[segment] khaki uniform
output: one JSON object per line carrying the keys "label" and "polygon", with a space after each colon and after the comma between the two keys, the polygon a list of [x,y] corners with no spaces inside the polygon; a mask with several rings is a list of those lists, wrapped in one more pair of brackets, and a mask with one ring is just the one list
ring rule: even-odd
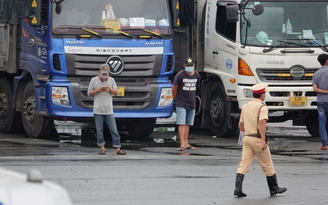
{"label": "khaki uniform", "polygon": [[237,173],[245,175],[249,171],[250,167],[255,155],[256,155],[261,165],[262,169],[266,176],[271,176],[276,173],[274,169],[270,151],[269,146],[263,152],[262,147],[262,138],[253,137],[249,136],[249,135],[258,133],[259,125],[259,121],[264,119],[268,120],[268,109],[266,105],[259,99],[254,99],[243,106],[241,113],[240,121],[244,123],[245,132],[245,136],[243,140],[242,157],[241,161],[237,170]]}

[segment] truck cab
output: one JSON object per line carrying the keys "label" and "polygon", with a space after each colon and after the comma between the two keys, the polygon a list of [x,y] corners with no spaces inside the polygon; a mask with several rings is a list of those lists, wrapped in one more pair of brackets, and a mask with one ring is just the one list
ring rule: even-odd
{"label": "truck cab", "polygon": [[[235,0],[229,1],[221,0],[193,1],[195,7],[190,24],[175,29],[175,48],[176,56],[181,53],[181,47],[187,47],[185,55],[191,56],[197,60],[197,67],[202,77],[199,93],[199,118],[203,127],[209,128],[214,135],[221,136],[232,136],[238,128],[240,109],[253,98],[251,90],[252,85],[262,82],[268,83],[265,101],[269,109],[269,122],[283,122],[291,119],[294,125],[305,125],[311,135],[318,136],[318,123],[316,107],[317,103],[316,94],[313,90],[312,83],[312,76],[320,67],[316,57],[322,53],[327,53],[328,37],[328,8],[327,1],[322,0],[310,1],[304,1],[286,0],[282,1],[268,0],[259,1],[245,0]],[[180,41],[185,35],[187,41]],[[184,4],[181,9],[188,8]],[[177,58],[176,62],[180,62],[181,59]]]}
{"label": "truck cab", "polygon": [[174,56],[172,48],[172,31],[170,25],[169,8],[166,0],[151,2],[143,0],[114,0],[109,2],[104,0],[9,0],[0,5],[7,11],[0,23],[0,35],[3,45],[0,60],[1,84],[2,102],[6,105],[2,110],[0,117],[0,130],[6,132],[15,132],[23,130],[29,137],[46,137],[54,129],[53,120],[64,121],[93,122],[93,98],[87,95],[87,90],[90,79],[97,75],[101,64],[105,63],[110,66],[110,75],[115,79],[119,89],[119,94],[113,98],[114,114],[120,127],[125,126],[132,137],[148,137],[153,131],[157,118],[166,118],[172,116],[173,102],[169,78],[174,72]]}

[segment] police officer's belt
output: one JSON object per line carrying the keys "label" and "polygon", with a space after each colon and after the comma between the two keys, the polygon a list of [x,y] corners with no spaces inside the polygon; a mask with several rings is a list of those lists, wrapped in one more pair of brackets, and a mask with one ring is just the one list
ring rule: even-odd
{"label": "police officer's belt", "polygon": [[252,137],[261,138],[260,134],[247,134],[246,136]]}

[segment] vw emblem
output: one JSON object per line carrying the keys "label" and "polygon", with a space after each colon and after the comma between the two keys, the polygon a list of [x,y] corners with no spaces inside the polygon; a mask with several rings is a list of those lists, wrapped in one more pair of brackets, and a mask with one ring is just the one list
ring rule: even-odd
{"label": "vw emblem", "polygon": [[120,74],[123,70],[124,66],[124,62],[123,62],[122,58],[121,58],[118,56],[112,56],[108,58],[106,62],[109,66],[109,70],[110,74],[115,75],[116,75]]}
{"label": "vw emblem", "polygon": [[293,67],[290,71],[291,76],[295,78],[300,78],[304,76],[305,75],[305,71],[303,67],[297,66],[295,67]]}

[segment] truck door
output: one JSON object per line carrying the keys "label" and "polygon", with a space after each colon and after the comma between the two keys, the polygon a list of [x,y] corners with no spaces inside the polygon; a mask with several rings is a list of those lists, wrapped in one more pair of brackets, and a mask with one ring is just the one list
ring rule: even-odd
{"label": "truck door", "polygon": [[[20,60],[23,66],[20,68],[29,72],[32,77],[36,79],[38,76],[50,74],[49,69],[48,53],[50,53],[48,49],[48,43],[51,35],[48,25],[49,9],[50,11],[49,4],[53,1],[45,0],[26,0],[23,10],[22,21],[21,47]],[[47,96],[46,83],[42,80],[34,80],[26,81],[22,97],[22,121],[25,132],[29,137],[36,138],[42,138],[50,136],[53,129],[54,131],[53,123],[54,119],[47,116],[45,116],[46,104],[49,99],[41,97],[43,96]]]}
{"label": "truck door", "polygon": [[237,62],[233,62],[235,58],[234,58],[236,50],[236,22],[228,22],[226,18],[226,7],[231,3],[223,2],[218,2],[215,7],[216,10],[212,11],[212,13],[217,15],[212,15],[213,21],[213,42],[211,43],[212,47],[213,64],[213,68],[216,69],[222,70],[223,72],[232,73],[232,68],[237,69]]}
{"label": "truck door", "polygon": [[46,68],[48,65],[45,63],[48,57],[48,50],[47,39],[49,35],[48,22],[48,9],[49,9],[47,0],[26,0],[24,9],[23,22],[22,48],[24,55],[33,56],[33,58],[27,58],[32,69],[33,69],[32,73],[42,72],[40,68]]}
{"label": "truck door", "polygon": [[208,71],[212,76],[214,80],[211,81],[208,87],[207,98],[207,104],[206,105],[208,127],[213,135],[220,137],[223,136],[233,136],[238,128],[238,121],[231,117],[231,102],[227,99],[227,95],[236,96],[236,91],[235,84],[233,84],[229,81],[232,76],[236,75],[238,64],[236,54],[237,50],[236,41],[236,22],[228,22],[226,16],[226,7],[232,3],[218,1],[210,1],[213,3],[207,5],[207,12],[205,20],[205,45],[209,48],[205,48],[206,54],[206,62],[208,62]]}
{"label": "truck door", "polygon": [[215,10],[215,5],[212,5],[212,1],[207,1],[207,4],[205,10],[205,22],[204,29],[205,27],[204,44],[204,54],[205,52],[204,58],[204,62],[206,62],[206,65],[210,67],[211,68],[213,68],[213,59],[216,55],[217,57],[217,52],[214,52],[212,48],[213,42],[213,34],[212,32],[214,25],[213,19],[216,19],[212,17],[215,16],[216,11]]}

